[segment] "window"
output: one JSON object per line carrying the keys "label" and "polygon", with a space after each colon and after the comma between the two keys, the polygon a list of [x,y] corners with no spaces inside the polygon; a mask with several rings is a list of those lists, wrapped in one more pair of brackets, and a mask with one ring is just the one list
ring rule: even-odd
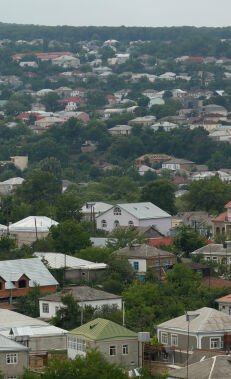
{"label": "window", "polygon": [[174,346],[178,346],[178,335],[174,334],[172,334],[171,337],[171,345]]}
{"label": "window", "polygon": [[42,307],[43,313],[49,313],[49,304],[47,303],[42,303]]}
{"label": "window", "polygon": [[213,258],[212,258],[214,262],[217,262],[217,256],[213,256]]}
{"label": "window", "polygon": [[106,228],[107,227],[107,223],[106,220],[102,220],[101,223],[102,228]]}
{"label": "window", "polygon": [[115,207],[114,210],[114,215],[121,215],[121,211],[120,207]]}
{"label": "window", "polygon": [[110,346],[109,351],[109,355],[111,356],[115,356],[116,354],[116,346]]}
{"label": "window", "polygon": [[6,354],[6,364],[17,364],[18,362],[18,354],[16,353],[9,353],[11,354]]}
{"label": "window", "polygon": [[161,343],[165,345],[168,344],[168,334],[163,332],[161,332]]}
{"label": "window", "polygon": [[18,377],[16,376],[8,376],[5,378],[10,379],[18,379]]}
{"label": "window", "polygon": [[119,226],[119,221],[117,220],[114,221],[114,226],[115,228]]}
{"label": "window", "polygon": [[68,336],[67,345],[69,349],[85,352],[86,350],[86,341],[80,338],[78,338],[74,336]]}
{"label": "window", "polygon": [[128,224],[129,228],[130,227],[134,226],[134,222],[133,221],[129,221]]}
{"label": "window", "polygon": [[210,349],[219,349],[221,346],[221,338],[219,337],[215,338],[210,338]]}
{"label": "window", "polygon": [[135,271],[139,271],[139,262],[135,261],[134,263],[133,261],[133,266]]}
{"label": "window", "polygon": [[209,261],[210,261],[210,257],[206,257],[206,260]]}
{"label": "window", "polygon": [[0,290],[2,290],[3,286],[1,281],[0,284]]}
{"label": "window", "polygon": [[19,288],[26,288],[26,280],[19,280],[18,285],[19,283]]}
{"label": "window", "polygon": [[158,261],[156,262],[155,263],[155,267],[158,272],[160,269],[160,262]]}
{"label": "window", "polygon": [[128,345],[123,345],[122,353],[123,355],[127,355],[128,353]]}

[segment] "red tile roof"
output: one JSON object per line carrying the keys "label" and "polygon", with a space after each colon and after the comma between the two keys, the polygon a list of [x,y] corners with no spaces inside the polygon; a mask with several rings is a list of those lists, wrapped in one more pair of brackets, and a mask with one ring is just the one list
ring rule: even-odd
{"label": "red tile roof", "polygon": [[227,217],[227,211],[222,213],[216,217],[212,219],[212,222],[222,222],[226,221]]}
{"label": "red tile roof", "polygon": [[231,294],[229,294],[225,296],[215,300],[217,301],[215,302],[231,302]]}
{"label": "red tile roof", "polygon": [[205,285],[210,287],[213,288],[231,287],[231,281],[214,277],[205,277],[201,279],[203,280],[202,281]]}
{"label": "red tile roof", "polygon": [[172,241],[173,241],[173,237],[165,237],[163,238],[150,238],[149,241],[149,245],[152,246],[156,246],[154,247],[161,245],[159,244],[163,244],[167,246],[171,245]]}
{"label": "red tile roof", "polygon": [[231,201],[230,201],[223,207],[226,208],[231,208]]}
{"label": "red tile roof", "polygon": [[79,97],[75,96],[71,96],[67,98],[66,101],[67,102],[82,103],[83,103],[83,100]]}

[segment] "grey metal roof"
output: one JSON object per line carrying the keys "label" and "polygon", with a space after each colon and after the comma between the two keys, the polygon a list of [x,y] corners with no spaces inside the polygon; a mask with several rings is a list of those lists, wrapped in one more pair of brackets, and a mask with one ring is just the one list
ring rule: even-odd
{"label": "grey metal roof", "polygon": [[174,378],[191,379],[199,379],[197,378],[204,379],[231,379],[231,356],[218,355],[208,359],[192,364],[188,366],[188,377],[187,374],[187,367],[177,369],[173,369],[169,371],[169,375]]}
{"label": "grey metal roof", "polygon": [[144,244],[140,245],[137,244],[130,247],[128,246],[113,252],[113,254],[120,255],[118,256],[125,255],[131,258],[132,257],[141,257],[145,259],[156,257],[175,257],[175,255],[174,254],[167,251],[162,250],[152,246]]}
{"label": "grey metal roof", "polygon": [[21,344],[16,342],[13,340],[2,335],[0,335],[0,351],[3,352],[11,352],[24,351],[28,351],[29,349],[29,348]]}
{"label": "grey metal roof", "polygon": [[[204,307],[189,313],[196,317],[190,321],[190,332],[207,332],[222,331],[231,330],[231,317],[223,312],[218,311],[212,308]],[[187,331],[188,326],[188,322],[186,320],[186,315],[181,316],[177,317],[162,323],[158,325],[158,328],[162,328],[167,329],[178,331]]]}
{"label": "grey metal roof", "polygon": [[6,282],[6,288],[12,288],[12,282],[18,280],[24,273],[30,280],[30,287],[34,287],[35,282],[42,286],[57,285],[59,284],[39,258],[29,258],[27,259],[22,259],[12,260],[0,261],[0,275]]}
{"label": "grey metal roof", "polygon": [[202,247],[198,249],[191,253],[191,254],[195,255],[196,254],[218,254],[218,255],[222,253],[222,255],[226,254],[227,253],[231,253],[231,245],[229,245],[228,243],[227,248],[224,248],[222,244],[209,244],[207,245]]}
{"label": "grey metal roof", "polygon": [[87,269],[91,270],[98,269],[104,269],[108,266],[104,263],[97,263],[88,261],[78,258],[65,254],[53,252],[35,252],[34,255],[36,255],[40,260],[45,259],[48,263],[49,267],[56,269],[58,269],[64,267],[76,269]]}
{"label": "grey metal roof", "polygon": [[131,214],[135,217],[139,219],[145,219],[160,218],[171,217],[168,213],[163,210],[150,202],[142,202],[138,203],[134,203],[116,204],[122,209],[123,209]]}
{"label": "grey metal roof", "polygon": [[75,300],[84,301],[104,300],[115,299],[121,298],[121,296],[116,295],[103,291],[99,290],[86,286],[72,286],[74,287],[69,287],[62,290],[62,291],[46,295],[48,296],[42,296],[41,300],[52,301],[58,302],[61,301],[61,297],[71,293]]}

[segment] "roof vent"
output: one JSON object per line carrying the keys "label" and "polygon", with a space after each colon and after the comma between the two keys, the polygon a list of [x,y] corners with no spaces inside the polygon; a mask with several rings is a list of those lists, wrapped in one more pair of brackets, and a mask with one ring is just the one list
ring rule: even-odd
{"label": "roof vent", "polygon": [[95,324],[90,325],[90,329],[93,329],[96,325],[97,327],[97,323]]}

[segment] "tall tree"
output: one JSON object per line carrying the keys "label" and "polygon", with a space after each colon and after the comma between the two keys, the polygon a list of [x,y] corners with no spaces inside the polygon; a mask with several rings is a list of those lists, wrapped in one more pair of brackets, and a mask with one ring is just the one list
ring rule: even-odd
{"label": "tall tree", "polygon": [[171,182],[166,179],[158,179],[145,185],[142,190],[141,195],[141,201],[146,201],[151,202],[155,205],[168,212],[171,214],[175,214],[175,207],[174,202],[175,198],[174,194],[175,190],[175,186]]}

